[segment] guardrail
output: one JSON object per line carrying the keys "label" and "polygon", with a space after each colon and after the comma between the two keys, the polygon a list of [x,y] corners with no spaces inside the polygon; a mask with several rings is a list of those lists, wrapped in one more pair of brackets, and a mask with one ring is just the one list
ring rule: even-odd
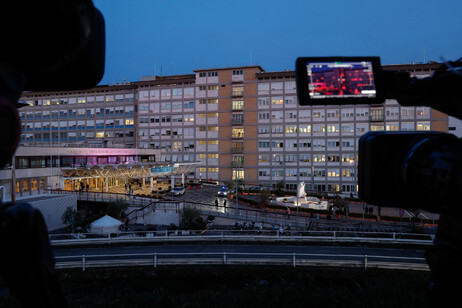
{"label": "guardrail", "polygon": [[142,206],[147,205],[153,202],[159,200],[154,197],[143,197],[135,195],[130,196],[129,194],[119,193],[100,192],[90,191],[72,191],[57,189],[45,189],[51,194],[71,194],[76,195],[78,200],[89,201],[107,202],[118,201],[124,201],[124,202],[134,206]]}
{"label": "guardrail", "polygon": [[81,268],[83,272],[88,268],[140,266],[150,266],[156,268],[160,266],[197,265],[255,265],[290,266],[294,267],[299,266],[329,266],[369,268],[400,269],[429,271],[425,258],[371,255],[319,254],[293,253],[247,253],[225,252],[213,252],[211,253],[155,253],[133,254],[99,255],[79,255],[55,257],[56,262],[55,267],[58,269]]}
{"label": "guardrail", "polygon": [[79,245],[127,243],[154,242],[262,242],[272,243],[277,242],[296,243],[312,242],[343,243],[364,243],[387,244],[433,245],[434,235],[401,233],[395,232],[390,233],[380,232],[333,231],[297,231],[289,230],[285,231],[273,230],[167,230],[162,231],[142,231],[107,234],[96,234],[92,233],[78,234],[65,234],[49,235],[52,246],[66,246]]}

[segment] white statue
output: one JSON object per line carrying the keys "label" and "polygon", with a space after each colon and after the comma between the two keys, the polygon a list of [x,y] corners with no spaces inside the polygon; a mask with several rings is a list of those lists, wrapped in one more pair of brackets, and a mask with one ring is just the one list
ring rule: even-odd
{"label": "white statue", "polygon": [[297,205],[301,204],[300,203],[300,198],[303,198],[306,204],[306,198],[305,185],[304,181],[300,181],[297,188]]}

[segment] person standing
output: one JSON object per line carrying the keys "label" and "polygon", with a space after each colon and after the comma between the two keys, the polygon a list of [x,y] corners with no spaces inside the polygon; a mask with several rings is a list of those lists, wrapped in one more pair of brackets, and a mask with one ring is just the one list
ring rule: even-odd
{"label": "person standing", "polygon": [[218,208],[219,203],[218,199],[215,200],[215,204]]}

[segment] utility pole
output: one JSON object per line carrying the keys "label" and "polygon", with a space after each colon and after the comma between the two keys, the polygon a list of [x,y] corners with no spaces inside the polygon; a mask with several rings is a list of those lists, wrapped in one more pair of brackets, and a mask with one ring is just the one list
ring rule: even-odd
{"label": "utility pole", "polygon": [[15,157],[14,154],[11,160],[11,203],[14,204],[15,202],[15,192],[16,188],[15,177]]}
{"label": "utility pole", "polygon": [[236,182],[235,186],[236,204],[235,202],[236,210],[236,221],[237,223],[238,207],[238,168],[240,165],[240,158],[241,157],[237,156],[237,161],[235,161],[235,167],[236,165],[235,172],[235,182]]}

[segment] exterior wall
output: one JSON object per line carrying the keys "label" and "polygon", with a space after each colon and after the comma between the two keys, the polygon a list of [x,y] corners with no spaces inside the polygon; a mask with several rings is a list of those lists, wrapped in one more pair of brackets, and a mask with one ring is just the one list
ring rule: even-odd
{"label": "exterior wall", "polygon": [[30,105],[19,109],[22,126],[21,143],[29,145],[45,144],[59,146],[65,146],[69,144],[92,144],[96,146],[117,146],[122,147],[135,145],[135,124],[137,105],[137,93],[135,87],[122,85],[120,86],[94,88],[86,91],[24,93],[21,99]]}
{"label": "exterior wall", "polygon": [[[4,186],[5,196],[5,200],[11,200],[12,189],[11,185],[13,177],[15,181],[15,196],[18,198],[42,194],[47,189],[63,188],[63,180],[61,177],[62,172],[60,167],[71,167],[71,160],[75,166],[75,159],[93,157],[99,158],[118,157],[130,157],[135,161],[142,162],[143,157],[158,160],[160,156],[160,150],[144,149],[135,149],[123,148],[119,149],[111,148],[97,148],[39,147],[27,147],[19,146],[13,158],[15,162],[14,175],[11,166],[0,169],[0,186]],[[39,166],[35,166],[31,163],[33,158],[39,159]],[[21,165],[23,157],[27,161],[27,165]]]}
{"label": "exterior wall", "polygon": [[[446,115],[426,107],[402,107],[394,100],[389,100],[383,105],[301,106],[297,102],[294,72],[266,72],[258,66],[196,70],[194,75],[158,77],[125,86],[102,87],[79,93],[61,94],[67,98],[85,96],[87,103],[83,105],[97,110],[100,106],[119,106],[117,102],[88,102],[89,97],[117,95],[133,93],[133,102],[124,100],[124,108],[134,106],[134,113],[109,117],[110,120],[134,118],[134,128],[123,126],[123,141],[130,147],[132,143],[139,148],[160,150],[163,161],[175,162],[201,161],[203,166],[189,177],[230,181],[236,173],[251,185],[273,185],[281,179],[293,189],[299,181],[306,181],[307,189],[326,191],[335,187],[347,192],[355,192],[357,188],[357,172],[358,140],[365,132],[377,130],[435,130],[447,132],[449,119]],[[28,117],[31,112],[72,108],[68,106],[53,105],[37,109],[36,105],[20,110],[24,120],[24,134],[28,134],[37,121]],[[420,77],[430,75],[434,66],[421,70],[416,66],[405,67]],[[22,99],[33,102],[39,95],[31,93]],[[93,120],[85,118],[87,127],[82,132],[90,133],[98,130],[88,128],[88,121]],[[233,136],[234,129],[243,129],[244,136]],[[241,101],[245,104],[243,109],[233,107],[236,101]],[[69,124],[69,119],[59,119],[59,123]],[[393,66],[388,69],[401,70],[403,66]],[[42,96],[47,97],[61,96],[56,93]],[[85,137],[82,143],[90,143],[90,139]],[[134,130],[133,137],[126,138]],[[112,138],[113,142],[118,142],[118,138]],[[242,92],[235,90],[242,86]],[[23,141],[27,142],[28,138],[24,136]],[[105,121],[109,118],[104,114]]]}
{"label": "exterior wall", "polygon": [[448,132],[453,134],[460,138],[462,137],[462,120],[453,117],[449,117],[448,122]]}
{"label": "exterior wall", "polygon": [[70,207],[77,211],[77,197],[74,195],[64,195],[56,196],[46,195],[47,197],[38,199],[32,198],[30,202],[26,199],[24,200],[27,202],[33,207],[40,211],[45,221],[48,231],[53,231],[65,227],[65,226],[62,222],[61,218],[64,213],[68,207]]}

